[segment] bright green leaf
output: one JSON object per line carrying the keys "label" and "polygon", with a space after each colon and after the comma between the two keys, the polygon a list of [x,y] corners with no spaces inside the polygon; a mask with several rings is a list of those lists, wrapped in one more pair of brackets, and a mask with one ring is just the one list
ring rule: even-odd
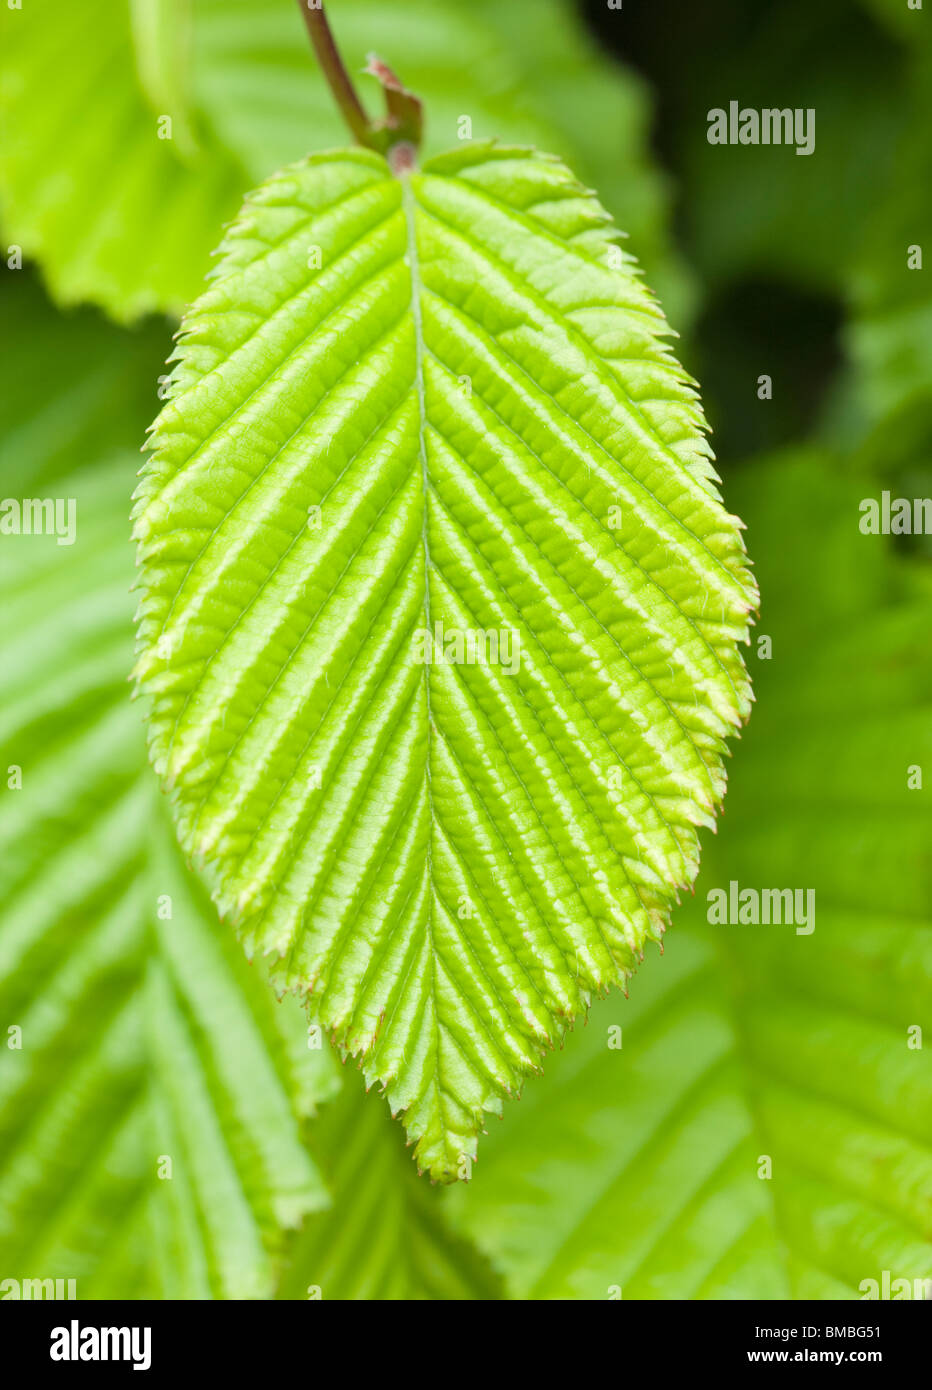
{"label": "bright green leaf", "polygon": [[216,899],[252,953],[270,954],[280,984],[311,994],[319,1017],[404,1115],[420,1166],[446,1181],[466,1171],[477,1133],[599,991],[625,981],[698,868],[697,825],[709,824],[723,792],[725,739],[749,712],[749,685],[738,651],[755,597],[736,520],[721,508],[697,398],[665,344],[666,325],[600,206],[557,161],[522,150],[479,144],[431,161],[408,181],[392,178],[381,158],[361,150],[310,158],[261,186],[225,240],[212,285],[186,318],[168,403],[157,421],[135,513],[143,582],[137,674],[153,701],[149,738],[156,767],[171,787],[183,846],[205,866]]}
{"label": "bright green leaf", "polygon": [[188,159],[197,152],[198,140],[194,127],[196,117],[193,108],[192,73],[194,0],[128,0],[135,58],[139,80],[150,107],[156,111],[172,113],[173,137],[182,158]]}

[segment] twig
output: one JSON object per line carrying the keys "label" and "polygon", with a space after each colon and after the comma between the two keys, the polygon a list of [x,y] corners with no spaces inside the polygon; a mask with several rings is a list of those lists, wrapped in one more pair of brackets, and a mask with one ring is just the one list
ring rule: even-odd
{"label": "twig", "polygon": [[298,0],[317,59],[340,110],[355,140],[360,144],[384,154],[396,172],[410,168],[420,144],[423,120],[421,101],[406,89],[388,65],[374,55],[370,56],[366,71],[377,78],[383,89],[387,112],[385,120],[373,122],[367,115],[338,50],[324,10],[322,0]]}

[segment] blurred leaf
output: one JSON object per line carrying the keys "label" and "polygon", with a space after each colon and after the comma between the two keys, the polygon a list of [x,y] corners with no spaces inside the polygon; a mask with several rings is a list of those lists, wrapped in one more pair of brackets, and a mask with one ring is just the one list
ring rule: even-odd
{"label": "blurred leaf", "polygon": [[[74,324],[65,323],[57,345],[52,316],[25,280],[12,287],[7,277],[4,325],[16,346],[20,393],[6,402],[12,425],[0,465],[6,475],[8,447],[22,479],[42,477],[46,441],[59,433],[61,476],[49,486],[76,503],[76,542],[59,546],[54,535],[0,535],[0,597],[4,614],[4,661],[0,670],[0,851],[6,871],[0,917],[0,1181],[0,1263],[5,1277],[77,1278],[78,1296],[261,1297],[273,1292],[284,1231],[327,1200],[321,1179],[301,1140],[302,1119],[334,1085],[325,1054],[308,1050],[300,1011],[277,1005],[265,981],[255,976],[181,864],[148,770],[139,711],[130,704],[126,675],[132,652],[130,584],[133,564],[126,519],[132,472],[120,436],[139,430],[137,392],[123,390],[123,355],[90,329],[80,377],[101,386],[82,394],[67,369],[56,393],[56,350],[71,363]],[[81,457],[90,445],[89,425],[98,415],[109,365],[112,459],[69,473],[64,440],[74,441]],[[171,1180],[156,1180],[162,1156],[172,1158]],[[115,346],[130,358],[137,348],[111,330]]]}
{"label": "blurred leaf", "polygon": [[170,112],[173,120],[173,138],[182,157],[188,159],[198,150],[198,138],[194,128],[195,119],[192,84],[193,30],[193,0],[129,0],[133,47],[140,84],[150,108],[158,112]]}
{"label": "blurred leaf", "polygon": [[285,1230],[298,1228],[307,1214],[327,1205],[327,1195],[302,1139],[299,1117],[313,1115],[318,1102],[335,1092],[337,1081],[330,1052],[309,1051],[302,1012],[291,1003],[278,1005],[265,979],[250,968],[232,934],[217,921],[209,900],[182,865],[169,826],[158,836],[159,814],[150,812],[145,829],[149,845],[148,916],[156,921],[156,939],[146,981],[146,1035],[154,1081],[152,1138],[157,1154],[173,1157],[172,1180],[157,1183],[151,1206],[163,1297],[269,1298],[277,1282]]}
{"label": "blurred leaf", "polygon": [[104,458],[119,455],[131,460],[140,450],[140,421],[146,422],[156,405],[157,375],[163,371],[166,333],[162,325],[119,334],[93,310],[81,310],[59,315],[51,312],[30,270],[0,271],[4,337],[8,348],[4,358],[4,389],[0,396],[0,439],[3,451],[3,489],[6,496],[43,495],[48,488],[61,490],[59,480]]}
{"label": "blurred leaf", "polygon": [[[178,101],[173,57],[148,53],[145,91],[137,73],[128,0],[47,0],[0,11],[0,30],[5,52],[0,94],[0,194],[6,239],[39,261],[54,297],[65,305],[86,300],[102,305],[113,318],[126,321],[158,308],[178,314],[201,286],[219,227],[234,213],[245,181],[235,161],[203,127],[194,148],[187,108],[153,105],[153,100]],[[187,15],[185,0],[175,0],[171,14],[177,22]],[[172,120],[171,138],[164,137],[166,116]]]}
{"label": "blurred leaf", "polygon": [[922,0],[859,0],[864,8],[873,14],[879,23],[911,43],[921,43],[929,38],[928,14],[923,11]]}
{"label": "blurred leaf", "polygon": [[[862,1279],[932,1276],[932,1090],[928,1052],[909,1048],[907,1029],[931,1025],[927,984],[932,970],[932,876],[929,792],[907,789],[908,767],[932,768],[932,655],[928,647],[929,573],[892,562],[884,540],[858,532],[858,485],[839,480],[812,454],[748,471],[735,481],[765,595],[759,632],[773,638],[773,659],[755,662],[758,707],[736,764],[720,837],[709,849],[694,908],[676,916],[662,967],[655,960],[631,985],[631,1002],[597,1005],[587,1027],[484,1149],[472,1185],[449,1194],[450,1213],[503,1273],[511,1296],[607,1298],[613,1285],[627,1298],[856,1298]],[[742,886],[815,889],[815,931],[806,937],[785,926],[708,926],[705,893],[734,879]],[[608,1028],[623,1027],[623,1050],[610,1050]],[[763,1155],[773,1159],[772,1180],[757,1177]]]}
{"label": "blurred leaf", "polygon": [[322,1112],[313,1129],[313,1148],[332,1193],[332,1205],[326,1212],[310,1217],[294,1242],[279,1297],[300,1299],[317,1296],[327,1300],[486,1300],[502,1297],[501,1285],[485,1262],[467,1242],[451,1237],[439,1203],[440,1191],[419,1180],[404,1148],[401,1132],[382,1108],[366,1097],[359,1076],[349,1074],[339,1098]]}
{"label": "blurred leaf", "polygon": [[907,128],[890,160],[894,176],[891,185],[873,203],[865,220],[861,250],[850,273],[850,320],[846,335],[853,371],[836,409],[835,432],[857,449],[858,466],[881,471],[896,489],[912,496],[929,493],[932,480],[932,290],[929,283],[932,272],[932,146],[928,137],[932,111],[932,46],[927,44],[914,55],[908,88],[900,95],[908,110]]}
{"label": "blurred leaf", "polygon": [[[701,31],[702,61],[696,62],[696,45],[681,42],[669,48],[674,66],[663,71],[663,95],[673,115],[668,144],[681,179],[679,197],[685,233],[700,273],[709,287],[760,274],[789,280],[823,294],[843,293],[853,261],[860,250],[866,213],[884,193],[895,191],[891,155],[906,131],[908,118],[901,98],[908,53],[848,0],[788,0],[749,7],[737,0],[730,6],[716,5],[717,30],[710,37],[706,12],[698,7],[686,21]],[[814,110],[815,152],[798,156],[793,146],[710,145],[708,114],[714,107],[727,110],[732,99],[741,107]]]}

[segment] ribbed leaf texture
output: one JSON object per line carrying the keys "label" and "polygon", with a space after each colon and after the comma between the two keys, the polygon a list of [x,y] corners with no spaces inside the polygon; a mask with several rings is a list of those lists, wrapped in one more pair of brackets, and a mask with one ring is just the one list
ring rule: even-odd
{"label": "ribbed leaf texture", "polygon": [[248,948],[274,957],[277,982],[308,993],[320,1018],[404,1115],[420,1167],[444,1181],[466,1173],[486,1111],[497,1112],[598,991],[625,981],[697,869],[697,825],[709,824],[723,792],[725,739],[749,712],[749,686],[738,650],[755,597],[736,520],[722,509],[696,394],[664,344],[665,323],[601,207],[559,162],[526,150],[477,144],[431,161],[415,176],[395,179],[379,156],[358,150],[323,155],[290,167],[257,190],[225,240],[212,285],[185,320],[168,402],[157,422],[135,512],[143,585],[137,677],[153,699],[149,738],[156,767],[172,788],[180,834]]}
{"label": "ribbed leaf texture", "polygon": [[[86,320],[57,327],[47,305],[22,273],[3,280],[4,328],[15,345],[15,388],[4,401],[0,470],[28,495],[75,499],[75,543],[59,547],[53,535],[3,535],[0,550],[4,661],[0,665],[0,852],[4,881],[0,921],[0,1269],[2,1279],[74,1278],[78,1297],[265,1298],[274,1291],[286,1231],[328,1201],[320,1175],[303,1142],[303,1120],[332,1085],[325,1052],[308,1050],[305,1023],[294,1001],[282,1008],[214,913],[201,884],[183,865],[146,756],[140,709],[132,707],[126,675],[132,660],[132,559],[126,517],[142,392],[127,390],[126,363],[152,354],[154,334],[137,341]],[[154,359],[134,366],[137,379],[151,378]],[[111,456],[88,467],[95,446]]]}
{"label": "ribbed leaf texture", "polygon": [[[567,161],[582,179],[598,189],[600,198],[636,243],[639,255],[670,314],[681,325],[692,303],[688,273],[671,248],[667,220],[668,192],[650,157],[651,96],[637,75],[614,60],[580,22],[576,0],[471,0],[468,6],[444,0],[340,0],[327,11],[349,72],[362,73],[371,52],[398,58],[406,84],[424,100],[426,156],[438,155],[461,140],[490,138],[551,150]],[[345,141],[345,126],[312,53],[296,7],[276,0],[194,0],[194,90],[200,106],[224,145],[240,159],[254,183],[312,150],[327,150]],[[375,109],[377,98],[372,80],[362,77],[361,92]]]}

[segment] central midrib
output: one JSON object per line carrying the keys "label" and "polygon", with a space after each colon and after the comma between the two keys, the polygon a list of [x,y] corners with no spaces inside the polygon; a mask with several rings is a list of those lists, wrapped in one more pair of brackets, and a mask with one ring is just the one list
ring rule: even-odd
{"label": "central midrib", "polygon": [[[402,205],[406,222],[407,260],[411,284],[411,310],[415,341],[415,387],[418,405],[419,454],[423,492],[422,543],[424,558],[424,621],[428,636],[425,650],[430,652],[433,632],[430,605],[430,580],[431,564],[428,519],[430,489],[426,451],[426,430],[427,424],[424,373],[425,355],[421,301],[422,286],[417,245],[416,220],[416,202],[409,175],[400,175]],[[425,764],[425,776],[428,801],[429,825],[427,849],[427,867],[429,890],[427,921],[430,957],[432,1003],[435,1029],[434,1048],[434,1072],[432,1080],[443,1125],[443,1089],[440,1082],[439,1019],[437,1010],[436,966],[433,927],[434,892],[433,887],[432,845],[434,822],[431,773],[433,730],[430,688],[431,661],[424,661],[424,673],[427,719],[427,750]]]}

